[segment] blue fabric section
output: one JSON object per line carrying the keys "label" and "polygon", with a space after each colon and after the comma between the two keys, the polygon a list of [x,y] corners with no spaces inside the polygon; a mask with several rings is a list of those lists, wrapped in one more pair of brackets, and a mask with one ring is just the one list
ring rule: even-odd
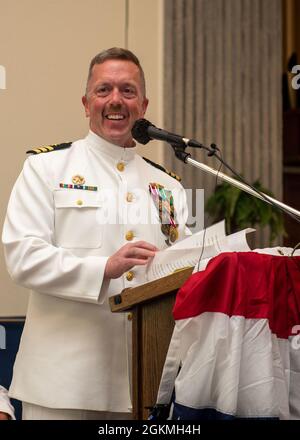
{"label": "blue fabric section", "polygon": [[[0,318],[1,331],[2,337],[5,333],[5,340],[0,340],[6,344],[1,344],[0,351],[0,384],[8,389],[10,385],[12,378],[13,366],[15,359],[19,346],[20,340],[24,325],[25,317],[16,317],[17,322],[10,322]],[[21,419],[22,410],[22,406],[20,401],[11,398],[11,402],[15,409],[16,418]]]}
{"label": "blue fabric section", "polygon": [[172,418],[172,420],[234,420],[235,418],[234,416],[222,413],[212,408],[196,409],[181,405],[177,403],[174,403],[174,408]]}
{"label": "blue fabric section", "polygon": [[235,416],[223,413],[211,408],[194,409],[174,402],[174,407],[172,416],[172,420],[196,420],[200,421],[221,420],[279,420],[279,418],[271,417],[266,417],[244,418],[239,418]]}

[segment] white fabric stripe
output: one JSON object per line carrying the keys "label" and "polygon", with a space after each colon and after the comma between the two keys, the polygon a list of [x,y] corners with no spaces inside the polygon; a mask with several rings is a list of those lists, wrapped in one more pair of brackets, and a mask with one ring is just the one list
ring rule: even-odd
{"label": "white fabric stripe", "polygon": [[[289,349],[288,354],[289,352],[289,364],[286,365],[286,375],[289,380],[290,414],[290,419],[300,419],[300,339],[299,341],[300,335],[296,335],[289,338],[290,342],[288,345]],[[297,332],[299,333],[300,328]]]}
{"label": "white fabric stripe", "polygon": [[23,409],[22,416],[22,420],[132,420],[132,413],[110,412],[99,411],[95,411],[72,409],[56,409],[44,407],[32,404],[27,402],[22,402]]}
{"label": "white fabric stripe", "polygon": [[[206,312],[196,317],[176,322],[176,336],[182,367],[180,372],[175,381],[176,397],[176,402],[186,406],[198,409],[211,407],[223,413],[244,417],[277,417],[284,419],[299,417],[298,409],[299,405],[300,385],[300,351],[294,350],[291,355],[289,340],[279,339],[271,333],[267,319],[246,319],[240,316],[229,317],[222,313],[214,313]],[[293,412],[290,417],[289,404],[290,395]],[[167,359],[169,372],[171,370],[171,360]],[[172,356],[176,360],[176,354],[173,349]],[[294,371],[290,373],[289,361]],[[163,376],[161,387],[165,384]],[[168,388],[172,386],[169,379]]]}
{"label": "white fabric stripe", "polygon": [[163,370],[157,398],[157,403],[162,404],[169,404],[171,400],[175,382],[176,377],[179,369],[181,356],[180,355],[180,337],[179,332],[177,326],[175,326],[173,332],[169,347],[167,354],[166,359]]}

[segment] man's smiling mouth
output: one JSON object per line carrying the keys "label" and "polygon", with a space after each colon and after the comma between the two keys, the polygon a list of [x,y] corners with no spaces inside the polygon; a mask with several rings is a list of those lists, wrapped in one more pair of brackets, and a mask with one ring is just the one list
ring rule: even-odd
{"label": "man's smiling mouth", "polygon": [[125,116],[121,114],[109,114],[105,116],[106,119],[113,120],[124,120],[125,118]]}

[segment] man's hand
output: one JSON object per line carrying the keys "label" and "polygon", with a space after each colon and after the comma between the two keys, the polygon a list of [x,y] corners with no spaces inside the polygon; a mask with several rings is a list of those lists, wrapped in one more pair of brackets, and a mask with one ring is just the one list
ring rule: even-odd
{"label": "man's hand", "polygon": [[114,254],[108,259],[105,269],[104,276],[106,278],[112,279],[118,278],[134,266],[139,265],[146,265],[150,258],[155,257],[155,252],[159,250],[153,245],[144,241],[140,241],[136,242],[127,244],[122,247]]}
{"label": "man's hand", "polygon": [[0,421],[3,420],[9,420],[12,418],[7,413],[0,411]]}

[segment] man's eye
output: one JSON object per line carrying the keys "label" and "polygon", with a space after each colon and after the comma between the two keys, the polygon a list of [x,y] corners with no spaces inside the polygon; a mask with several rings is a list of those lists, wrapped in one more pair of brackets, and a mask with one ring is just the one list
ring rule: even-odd
{"label": "man's eye", "polygon": [[97,89],[96,91],[97,95],[102,96],[103,96],[109,93],[109,88],[106,86],[102,86],[98,88]]}
{"label": "man's eye", "polygon": [[125,90],[123,91],[125,96],[130,97],[135,96],[135,89],[131,87],[127,87],[123,89]]}

